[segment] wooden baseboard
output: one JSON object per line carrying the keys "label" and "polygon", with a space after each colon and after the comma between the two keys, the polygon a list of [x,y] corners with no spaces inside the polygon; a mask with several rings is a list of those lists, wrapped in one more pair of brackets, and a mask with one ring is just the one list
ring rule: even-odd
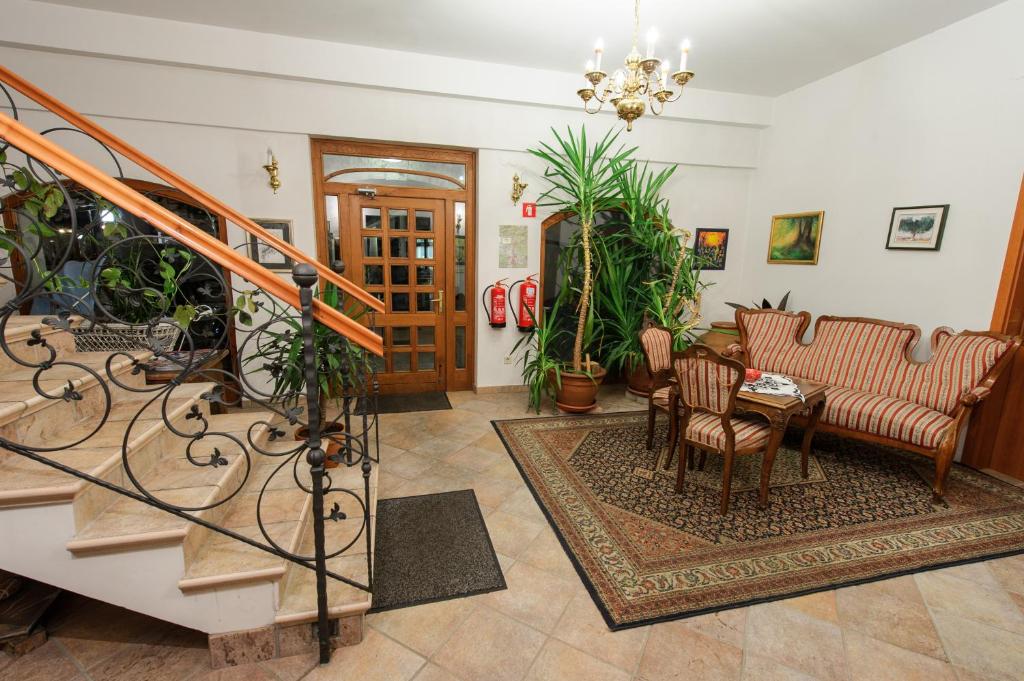
{"label": "wooden baseboard", "polygon": [[517,393],[527,392],[528,389],[526,385],[504,385],[502,386],[479,386],[474,389],[477,394]]}

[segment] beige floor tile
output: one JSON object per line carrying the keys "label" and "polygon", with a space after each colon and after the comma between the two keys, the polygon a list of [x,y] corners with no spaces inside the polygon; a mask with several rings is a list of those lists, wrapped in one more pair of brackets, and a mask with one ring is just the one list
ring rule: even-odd
{"label": "beige floor tile", "polygon": [[838,622],[836,591],[824,591],[799,597],[787,599],[779,602],[780,604],[800,611],[810,616],[834,623]]}
{"label": "beige floor tile", "polygon": [[329,663],[315,668],[305,677],[305,681],[338,681],[342,679],[357,679],[361,681],[409,681],[416,675],[425,662],[423,658],[373,629],[367,629],[363,640],[359,645],[342,647],[335,650]]}
{"label": "beige floor tile", "polygon": [[722,642],[698,632],[677,622],[653,626],[639,666],[638,677],[644,681],[693,681],[697,679],[704,681],[736,680],[741,672],[742,652],[740,648]]}
{"label": "beige floor tile", "polygon": [[603,661],[611,664],[623,670],[632,672],[638,663],[643,652],[643,648],[650,631],[650,627],[643,627],[611,632],[589,594],[584,592],[573,597],[555,628],[552,635],[556,638]]}
{"label": "beige floor tile", "polygon": [[898,580],[888,580],[837,590],[836,595],[840,622],[844,629],[856,631],[889,643],[942,660],[946,659],[944,650],[929,613],[912,577]]}
{"label": "beige floor tile", "polygon": [[990,561],[985,563],[1003,589],[1015,593],[1024,594],[1024,554]]}
{"label": "beige floor tile", "polygon": [[507,457],[506,454],[498,453],[492,450],[469,445],[462,448],[442,458],[443,462],[477,472],[485,471],[493,466],[503,457]]}
{"label": "beige floor tile", "polygon": [[847,675],[841,630],[838,626],[820,619],[810,617],[794,609],[772,603],[750,607],[748,613],[746,643],[746,650],[752,653],[769,657],[783,664],[826,681],[845,679]]}
{"label": "beige floor tile", "polygon": [[480,504],[497,508],[516,491],[525,487],[524,483],[520,480],[510,480],[498,477],[486,477],[479,475],[472,480],[472,486]]}
{"label": "beige floor tile", "polygon": [[414,681],[460,681],[460,679],[444,669],[429,661],[417,675]]}
{"label": "beige floor tile", "polygon": [[852,631],[846,631],[844,637],[851,681],[957,681],[953,668],[947,663],[930,656],[910,651]]}
{"label": "beige floor tile", "polygon": [[523,678],[547,638],[541,633],[505,615],[486,607],[480,607],[472,613],[453,635],[431,659],[439,665],[465,681],[517,681]]}
{"label": "beige floor tile", "polygon": [[546,519],[535,499],[531,491],[524,484],[514,491],[498,508],[499,510],[531,520],[542,522],[546,522]]}
{"label": "beige floor tile", "polygon": [[735,608],[679,620],[679,623],[703,634],[725,643],[742,648],[744,640],[748,608]]}
{"label": "beige floor tile", "polygon": [[1024,616],[1002,588],[989,588],[967,580],[938,572],[915,574],[915,579],[926,602],[933,612],[940,610],[951,613],[1019,634],[1024,634]]}
{"label": "beige floor tile", "polygon": [[526,681],[630,681],[630,674],[571,647],[555,639],[549,639],[526,676]]}
{"label": "beige floor tile", "polygon": [[497,610],[548,634],[554,629],[566,606],[575,593],[573,583],[521,562],[516,562],[506,574],[507,589],[490,593],[482,597],[482,601]]}
{"label": "beige floor tile", "polygon": [[939,611],[934,613],[934,620],[952,664],[976,675],[996,681],[1020,681],[1024,668],[1024,637],[999,628],[988,626],[969,619]]}
{"label": "beige floor tile", "polygon": [[538,522],[525,519],[496,510],[484,519],[495,550],[512,558],[517,558],[541,532],[546,529],[545,525]]}
{"label": "beige floor tile", "polygon": [[579,576],[558,539],[553,532],[541,532],[529,545],[519,557],[519,561],[571,581],[579,581]]}
{"label": "beige floor tile", "polygon": [[786,666],[770,658],[748,652],[744,656],[741,681],[819,681],[817,678],[805,673]]}
{"label": "beige floor tile", "polygon": [[474,599],[461,598],[413,607],[397,609],[367,616],[367,624],[422,655],[429,658],[451,635],[476,607]]}
{"label": "beige floor tile", "polygon": [[983,586],[992,587],[998,587],[1000,584],[993,572],[990,569],[990,562],[983,561],[944,568],[936,571],[937,574],[946,575],[961,578]]}

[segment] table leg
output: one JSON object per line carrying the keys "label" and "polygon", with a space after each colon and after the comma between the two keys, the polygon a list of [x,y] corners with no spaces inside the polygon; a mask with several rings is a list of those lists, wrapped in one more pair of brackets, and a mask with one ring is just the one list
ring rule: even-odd
{"label": "table leg", "polygon": [[763,458],[760,482],[759,499],[759,508],[763,509],[767,507],[770,480],[772,468],[780,445],[784,436],[788,422],[788,418],[776,418],[771,420],[771,434]]}
{"label": "table leg", "polygon": [[812,408],[808,419],[806,425],[803,437],[801,453],[801,470],[802,478],[806,479],[809,475],[808,466],[812,440],[815,433],[818,422],[825,406],[825,401],[818,401]]}

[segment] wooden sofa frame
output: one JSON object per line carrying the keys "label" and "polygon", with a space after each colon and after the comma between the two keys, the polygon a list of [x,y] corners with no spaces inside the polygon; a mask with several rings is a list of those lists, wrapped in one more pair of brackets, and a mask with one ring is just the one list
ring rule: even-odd
{"label": "wooden sofa frame", "polygon": [[[936,502],[941,501],[945,493],[946,483],[961,434],[974,407],[991,393],[992,387],[1012,361],[1021,344],[1021,338],[992,332],[962,331],[962,335],[983,336],[1010,343],[1009,347],[974,389],[960,396],[957,408],[952,415],[953,423],[936,448],[928,448],[896,439],[834,425],[821,420],[817,424],[817,432],[829,432],[853,439],[920,454],[935,460],[935,474],[932,485],[933,497]],[[815,338],[822,322],[832,321],[870,323],[913,332],[904,349],[904,357],[909,363],[917,365],[928,364],[913,358],[913,352],[921,339],[921,329],[915,325],[864,317],[848,317],[823,315],[815,321]],[[740,359],[745,365],[749,365],[746,349],[748,345],[747,331],[742,319],[742,314],[779,314],[778,310],[737,310],[735,317],[740,336],[740,343],[729,346],[727,355]],[[810,312],[783,312],[801,319],[796,331],[796,342],[805,347],[811,345],[803,340],[811,321]],[[935,352],[939,336],[946,333],[957,335],[951,327],[940,327],[934,330],[930,338],[931,354]],[[806,425],[806,416],[795,416],[796,425]]]}

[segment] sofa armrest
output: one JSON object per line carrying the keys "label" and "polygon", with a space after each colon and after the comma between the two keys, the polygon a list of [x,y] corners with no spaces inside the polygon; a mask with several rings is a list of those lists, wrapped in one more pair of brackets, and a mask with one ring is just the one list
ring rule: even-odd
{"label": "sofa armrest", "polygon": [[745,349],[738,343],[732,343],[725,348],[722,353],[722,357],[737,359],[743,361],[746,355]]}
{"label": "sofa armrest", "polygon": [[966,392],[960,397],[960,402],[965,406],[971,407],[985,399],[991,394],[990,388],[982,386],[978,386]]}

